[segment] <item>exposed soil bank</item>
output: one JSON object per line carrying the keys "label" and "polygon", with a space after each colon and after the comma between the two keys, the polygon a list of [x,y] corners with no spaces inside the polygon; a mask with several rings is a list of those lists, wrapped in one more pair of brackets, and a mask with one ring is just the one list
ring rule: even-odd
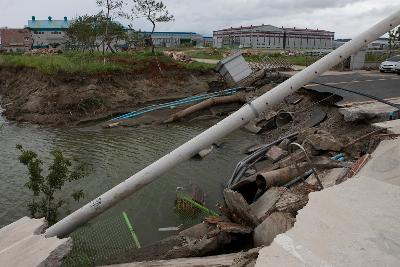
{"label": "exposed soil bank", "polygon": [[152,62],[147,66],[136,71],[110,74],[82,75],[60,73],[55,75],[45,74],[34,69],[20,68],[0,67],[0,88],[1,104],[5,109],[4,115],[9,119],[21,122],[27,122],[50,125],[75,125],[83,121],[94,120],[109,117],[113,114],[127,112],[147,103],[179,98],[208,91],[210,82],[217,80],[216,74],[211,71],[188,70],[177,64],[171,63],[167,64],[160,62]]}

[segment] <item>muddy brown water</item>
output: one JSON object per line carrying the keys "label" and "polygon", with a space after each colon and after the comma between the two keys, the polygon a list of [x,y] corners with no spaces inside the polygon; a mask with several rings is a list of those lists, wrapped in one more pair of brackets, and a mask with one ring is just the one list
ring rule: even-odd
{"label": "muddy brown water", "polygon": [[[27,181],[27,171],[18,161],[19,154],[15,147],[17,143],[35,151],[48,163],[50,150],[56,148],[63,150],[67,156],[76,158],[91,165],[91,172],[89,176],[75,184],[67,186],[65,192],[82,188],[86,195],[85,200],[78,204],[71,201],[63,211],[73,211],[97,196],[116,185],[173,149],[206,129],[207,125],[196,122],[196,125],[182,124],[142,128],[105,129],[95,126],[67,129],[47,128],[26,124],[19,124],[7,121],[0,115],[0,122],[3,126],[0,131],[0,228],[28,214],[26,204],[32,196],[24,186]],[[206,194],[206,206],[215,210],[215,204],[222,199],[222,187],[231,174],[236,163],[244,157],[243,153],[246,148],[258,141],[256,136],[252,136],[242,131],[237,131],[224,139],[221,147],[216,150],[204,160],[191,160],[181,164],[165,174],[158,180],[143,189],[135,195],[127,199],[103,214],[84,227],[79,234],[81,236],[86,234],[103,236],[112,235],[117,236],[122,234],[118,229],[116,218],[120,218],[123,211],[127,212],[132,221],[140,241],[144,245],[161,239],[173,233],[162,233],[157,230],[161,227],[169,227],[181,225],[188,226],[196,222],[177,215],[174,210],[174,203],[177,188],[193,183],[199,186]],[[106,226],[111,230],[104,232],[104,226],[96,232],[96,224]]]}

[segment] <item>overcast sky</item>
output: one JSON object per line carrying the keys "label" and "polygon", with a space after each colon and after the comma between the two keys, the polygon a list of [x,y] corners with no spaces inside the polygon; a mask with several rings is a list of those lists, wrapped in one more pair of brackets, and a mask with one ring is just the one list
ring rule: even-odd
{"label": "overcast sky", "polygon": [[[400,8],[400,0],[274,0],[270,1],[264,0],[163,0],[175,18],[175,22],[159,24],[156,30],[163,31],[193,31],[211,37],[212,31],[232,26],[267,24],[278,26],[317,28],[336,32],[336,38],[350,38],[391,13],[395,10]],[[100,10],[95,0],[0,0],[0,27],[22,27],[27,24],[27,20],[34,15],[38,19],[46,19],[51,16],[55,19],[61,19],[65,16],[72,18],[84,14],[95,14]],[[136,20],[134,25],[136,29],[149,30],[151,26],[144,21]]]}

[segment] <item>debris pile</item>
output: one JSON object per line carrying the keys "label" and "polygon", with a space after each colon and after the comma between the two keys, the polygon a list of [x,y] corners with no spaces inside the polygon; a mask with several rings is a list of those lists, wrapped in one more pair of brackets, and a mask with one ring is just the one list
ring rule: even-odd
{"label": "debris pile", "polygon": [[38,49],[33,49],[30,51],[23,53],[26,55],[44,55],[61,54],[62,52],[62,50],[58,48],[42,48]]}
{"label": "debris pile", "polygon": [[164,51],[163,53],[167,56],[172,58],[177,61],[187,63],[192,63],[193,61],[190,56],[186,55],[184,52],[176,51]]}

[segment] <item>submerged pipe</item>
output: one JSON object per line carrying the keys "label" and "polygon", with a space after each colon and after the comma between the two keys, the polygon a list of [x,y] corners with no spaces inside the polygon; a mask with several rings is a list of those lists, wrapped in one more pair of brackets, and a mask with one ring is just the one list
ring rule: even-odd
{"label": "submerged pipe", "polygon": [[46,230],[46,237],[59,236],[64,236],[70,233],[83,224],[102,213],[122,200],[130,196],[179,163],[189,159],[205,147],[211,146],[211,144],[243,126],[266,110],[271,108],[280,103],[286,96],[290,95],[316,78],[326,71],[338,64],[371,42],[375,40],[400,24],[400,9],[397,12],[383,20],[355,38],[279,85],[253,101],[199,135],[137,173],[131,177],[95,199]]}

